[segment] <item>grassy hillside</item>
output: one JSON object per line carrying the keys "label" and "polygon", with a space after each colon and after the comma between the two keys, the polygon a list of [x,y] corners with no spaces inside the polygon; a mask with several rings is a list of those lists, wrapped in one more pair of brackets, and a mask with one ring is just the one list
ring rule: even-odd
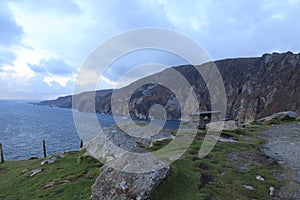
{"label": "grassy hillside", "polygon": [[[268,125],[261,124],[250,128],[231,131],[226,131],[221,134],[224,136],[236,138],[238,142],[229,143],[227,142],[218,142],[211,153],[203,159],[198,159],[198,150],[201,145],[204,133],[199,131],[195,140],[186,153],[183,159],[178,160],[172,164],[171,173],[167,178],[157,189],[152,195],[151,200],[185,200],[226,199],[230,200],[235,199],[272,199],[269,193],[269,189],[272,185],[278,191],[282,183],[277,176],[282,170],[275,161],[263,155],[259,149],[262,145],[263,141],[257,137],[256,133],[268,127]],[[264,181],[256,180],[257,175],[264,177]],[[253,187],[253,190],[246,189],[244,185]],[[156,144],[155,149],[160,145]]]}
{"label": "grassy hillside", "polygon": [[[101,171],[102,164],[98,161],[88,156],[82,156],[83,152],[66,152],[64,158],[58,157],[58,161],[41,166],[42,159],[19,161],[7,161],[3,164],[0,164],[0,199],[14,200],[31,199],[79,199],[77,200],[88,199],[91,195],[91,187],[95,181],[96,178]],[[33,170],[41,168],[42,172],[32,177],[30,176]]]}
{"label": "grassy hillside", "polygon": [[[209,155],[202,159],[198,158],[198,152],[205,135],[204,131],[199,131],[193,143],[186,152],[183,157],[172,164],[170,174],[155,191],[150,198],[152,200],[181,200],[222,199],[270,199],[269,189],[272,185],[275,189],[275,196],[283,183],[277,176],[283,171],[274,160],[265,156],[260,150],[264,141],[257,136],[258,132],[271,126],[267,124],[257,124],[250,127],[233,131],[224,131],[221,137],[234,138],[238,142],[218,142],[213,150]],[[0,164],[0,199],[89,199],[91,195],[91,187],[100,173],[102,164],[98,161],[88,156],[84,156],[84,151],[78,152],[70,152],[66,153],[64,158],[59,157],[56,162],[43,165],[39,164],[45,159],[28,160],[24,161],[7,161],[3,164]],[[165,140],[162,142],[157,142],[148,150],[153,151],[167,144]],[[42,172],[32,177],[30,175],[34,169],[41,169]],[[263,181],[255,179],[258,174],[266,180]],[[253,187],[253,190],[246,189],[244,185]]]}

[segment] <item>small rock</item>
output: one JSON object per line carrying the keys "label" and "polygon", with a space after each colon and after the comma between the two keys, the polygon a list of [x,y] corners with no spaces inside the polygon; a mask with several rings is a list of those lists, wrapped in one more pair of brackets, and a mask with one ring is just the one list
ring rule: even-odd
{"label": "small rock", "polygon": [[218,141],[223,142],[238,142],[238,141],[232,138],[228,138],[220,137],[219,136]]}
{"label": "small rock", "polygon": [[28,169],[25,169],[23,170],[22,171],[23,174],[28,171]]}
{"label": "small rock", "polygon": [[121,185],[119,185],[122,190],[126,190],[127,186],[126,188],[126,183],[128,183],[124,180],[119,184]]}
{"label": "small rock", "polygon": [[59,181],[62,183],[69,183],[70,181],[66,179]]}
{"label": "small rock", "polygon": [[41,162],[41,165],[44,165],[49,163],[53,163],[58,160],[57,159],[56,157],[52,157],[48,159]]}
{"label": "small rock", "polygon": [[53,187],[55,185],[55,181],[53,181],[46,183],[46,185],[44,187],[44,189],[51,187]]}
{"label": "small rock", "polygon": [[255,189],[254,188],[253,186],[247,185],[243,185],[246,189],[251,190]]}
{"label": "small rock", "polygon": [[58,160],[57,159],[56,157],[52,157],[48,159],[48,163],[53,163]]}
{"label": "small rock", "polygon": [[115,189],[111,189],[110,192],[111,195],[113,195],[117,192],[116,191]]}
{"label": "small rock", "polygon": [[32,177],[42,172],[42,170],[40,169],[34,169],[36,170],[32,170],[30,176]]}
{"label": "small rock", "polygon": [[45,160],[40,163],[42,166],[48,163],[48,160]]}
{"label": "small rock", "polygon": [[257,180],[264,181],[266,179],[260,175],[257,175],[256,178]]}
{"label": "small rock", "polygon": [[272,185],[269,189],[269,193],[272,197],[273,196],[275,189]]}

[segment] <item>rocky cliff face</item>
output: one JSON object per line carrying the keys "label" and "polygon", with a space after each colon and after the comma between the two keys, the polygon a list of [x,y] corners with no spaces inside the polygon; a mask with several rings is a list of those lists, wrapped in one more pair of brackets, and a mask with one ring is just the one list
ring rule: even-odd
{"label": "rocky cliff face", "polygon": [[[220,72],[224,82],[227,98],[227,117],[235,118],[242,122],[252,121],[272,114],[273,113],[288,110],[292,110],[300,112],[300,80],[300,54],[295,54],[289,52],[280,54],[279,53],[265,54],[261,57],[249,58],[240,58],[220,60],[215,62]],[[149,118],[149,110],[153,104],[161,104],[166,110],[166,115],[168,119],[180,119],[182,115],[178,100],[173,92],[168,88],[156,83],[163,81],[171,83],[179,82],[170,75],[173,69],[182,74],[193,88],[200,102],[199,109],[204,111],[210,109],[210,97],[205,83],[195,68],[200,68],[210,63],[198,66],[185,65],[167,69],[162,72],[141,79],[121,89],[115,90],[115,99],[119,99],[115,103],[115,110],[118,114],[127,115],[125,107],[127,106],[121,101],[129,98],[129,108],[131,117],[141,118],[144,119]],[[111,98],[112,90],[96,91],[95,107],[90,104],[90,99],[81,98],[80,104],[76,105],[80,111],[111,113]],[[47,105],[61,107],[71,107],[72,103],[71,96],[58,98],[57,100],[40,102],[40,105]],[[198,108],[189,108],[190,112],[197,111]],[[78,95],[82,97],[87,93]],[[127,95],[132,93],[132,96]]]}

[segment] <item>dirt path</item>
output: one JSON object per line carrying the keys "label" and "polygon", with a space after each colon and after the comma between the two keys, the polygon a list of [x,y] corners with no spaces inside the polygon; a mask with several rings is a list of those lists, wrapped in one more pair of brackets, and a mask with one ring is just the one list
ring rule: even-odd
{"label": "dirt path", "polygon": [[285,172],[280,176],[285,182],[284,188],[283,186],[280,192],[282,197],[279,199],[300,199],[300,122],[296,123],[277,125],[275,125],[269,129],[262,132],[261,136],[266,142],[264,152],[267,155],[277,160],[279,164],[283,167]]}

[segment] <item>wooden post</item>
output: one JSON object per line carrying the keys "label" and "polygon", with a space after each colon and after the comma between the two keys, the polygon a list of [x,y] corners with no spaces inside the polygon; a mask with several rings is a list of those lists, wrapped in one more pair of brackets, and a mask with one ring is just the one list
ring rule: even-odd
{"label": "wooden post", "polygon": [[83,140],[81,138],[80,143],[80,149],[83,148]]}
{"label": "wooden post", "polygon": [[46,154],[46,144],[44,139],[43,141],[43,149],[44,157],[45,159],[47,155]]}
{"label": "wooden post", "polygon": [[0,142],[0,164],[3,163],[4,163],[4,159],[3,152],[2,145]]}

